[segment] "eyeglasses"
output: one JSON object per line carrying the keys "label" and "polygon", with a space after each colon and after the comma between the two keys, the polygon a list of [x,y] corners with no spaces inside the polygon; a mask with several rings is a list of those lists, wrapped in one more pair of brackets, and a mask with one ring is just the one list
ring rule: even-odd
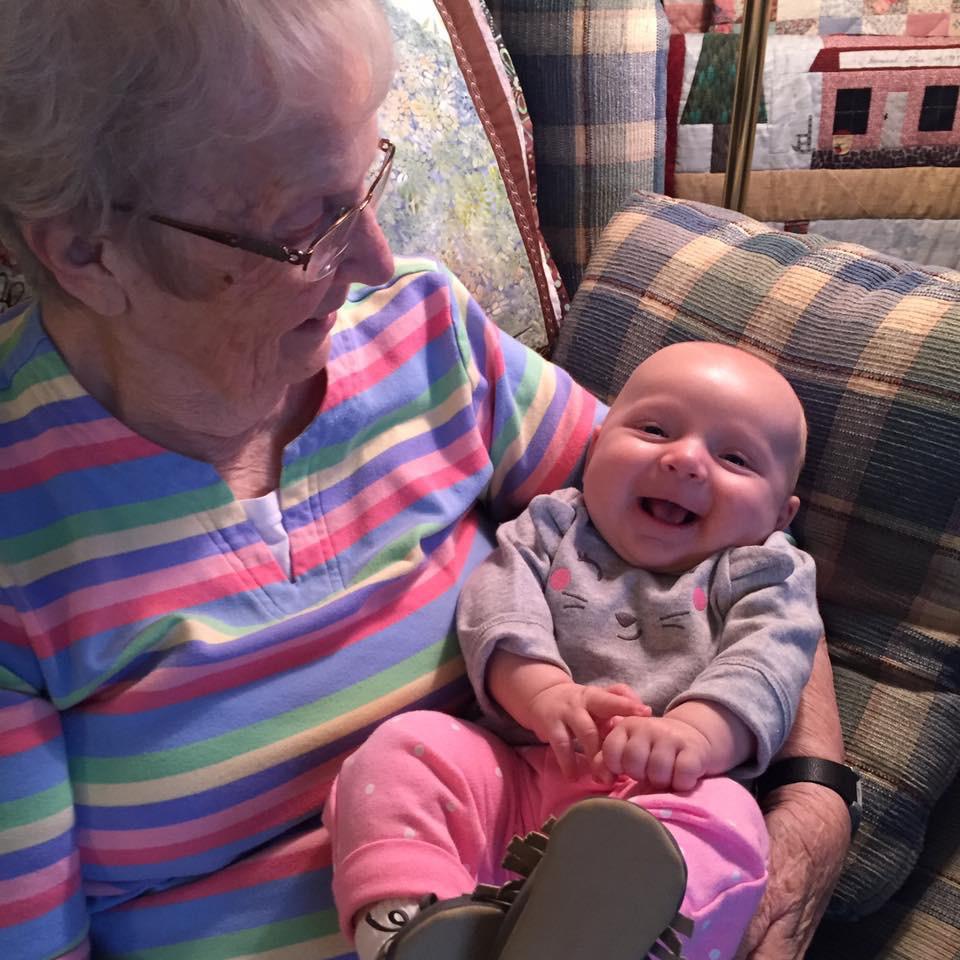
{"label": "eyeglasses", "polygon": [[[332,274],[342,259],[349,245],[351,234],[359,218],[369,206],[376,207],[386,187],[395,152],[395,145],[386,138],[381,138],[378,145],[384,157],[362,201],[356,205],[343,208],[332,223],[302,251],[276,242],[205,227],[155,214],[148,215],[147,220],[208,239],[214,242],[296,266],[301,266],[309,282],[317,282]],[[118,212],[134,212],[130,205],[114,205]]]}

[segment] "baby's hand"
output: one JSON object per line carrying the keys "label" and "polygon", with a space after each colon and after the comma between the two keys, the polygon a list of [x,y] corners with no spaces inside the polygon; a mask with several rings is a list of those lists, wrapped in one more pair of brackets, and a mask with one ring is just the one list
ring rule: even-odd
{"label": "baby's hand", "polygon": [[593,761],[596,774],[603,770],[615,775],[624,774],[655,790],[671,789],[678,792],[690,791],[706,773],[711,746],[704,734],[685,721],[666,717],[628,716],[614,726],[603,742],[602,748]]}
{"label": "baby's hand", "polygon": [[615,694],[625,696],[634,702],[636,706],[636,715],[643,716],[650,716],[652,712],[651,708],[641,699],[634,689],[627,684],[621,683],[614,683],[602,686],[596,688]]}
{"label": "baby's hand", "polygon": [[[614,683],[598,688],[609,692],[627,697],[635,702],[635,708],[631,715],[644,717],[652,715],[652,710],[637,694],[629,685],[621,683]],[[597,723],[601,745],[612,728],[624,717],[621,715],[615,715],[611,717],[603,718],[594,717]],[[600,778],[603,782],[612,783],[613,779],[603,767]]]}
{"label": "baby's hand", "polygon": [[563,775],[574,780],[578,775],[575,745],[579,745],[586,758],[592,757],[600,751],[601,731],[598,726],[606,729],[612,717],[631,717],[648,714],[650,710],[632,691],[624,692],[622,685],[616,684],[609,688],[578,684],[571,681],[556,684],[539,691],[530,702],[531,728],[541,741],[551,746]]}

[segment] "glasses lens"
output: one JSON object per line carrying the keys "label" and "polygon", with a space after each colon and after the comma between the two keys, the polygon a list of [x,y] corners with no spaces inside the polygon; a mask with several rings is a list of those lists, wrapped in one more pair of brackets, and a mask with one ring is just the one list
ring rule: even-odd
{"label": "glasses lens", "polygon": [[376,210],[385,191],[390,178],[390,172],[392,164],[392,160],[387,162],[387,165],[383,169],[382,176],[372,186],[370,194],[370,205]]}
{"label": "glasses lens", "polygon": [[390,180],[393,158],[393,147],[391,146],[384,157],[380,158],[380,166],[375,175],[374,180],[369,191],[371,205],[376,209],[383,195]]}
{"label": "glasses lens", "polygon": [[323,279],[333,271],[342,258],[348,246],[350,235],[358,218],[359,211],[356,207],[328,233],[323,237],[321,242],[314,248],[311,258],[306,268],[306,276],[308,281],[313,282]]}
{"label": "glasses lens", "polygon": [[367,188],[364,200],[326,233],[313,249],[312,255],[306,269],[307,280],[313,282],[323,279],[333,271],[342,259],[349,244],[351,234],[359,218],[368,205],[376,210],[387,184],[392,164],[392,154],[378,156],[377,161],[372,165],[365,181]]}

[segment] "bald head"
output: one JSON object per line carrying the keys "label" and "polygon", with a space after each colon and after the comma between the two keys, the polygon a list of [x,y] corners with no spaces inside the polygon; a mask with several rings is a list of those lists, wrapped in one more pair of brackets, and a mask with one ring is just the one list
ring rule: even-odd
{"label": "bald head", "polygon": [[666,385],[682,391],[691,380],[701,382],[708,393],[712,384],[718,396],[733,389],[745,398],[753,408],[757,422],[766,430],[789,478],[790,492],[794,488],[804,461],[807,437],[806,418],[800,401],[789,382],[769,363],[739,348],[723,344],[698,341],[686,341],[663,347],[638,366],[617,398],[617,403],[626,403],[648,391]]}
{"label": "bald head", "polygon": [[722,551],[736,547],[763,544],[776,531],[787,529],[800,504],[793,492],[804,450],[805,428],[802,406],[788,382],[772,366],[741,350],[711,343],[688,342],[669,346],[652,355],[636,369],[614,403],[593,442],[584,471],[584,503],[594,526],[621,557],[635,566],[661,573],[679,573]]}

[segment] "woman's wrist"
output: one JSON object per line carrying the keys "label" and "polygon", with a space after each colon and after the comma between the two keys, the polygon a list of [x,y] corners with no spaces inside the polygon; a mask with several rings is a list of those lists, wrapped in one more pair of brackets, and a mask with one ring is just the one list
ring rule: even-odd
{"label": "woman's wrist", "polygon": [[764,814],[788,806],[804,812],[798,814],[805,819],[807,810],[831,828],[835,827],[849,838],[849,816],[846,803],[840,795],[830,788],[810,781],[798,781],[779,786],[758,797],[757,800]]}
{"label": "woman's wrist", "polygon": [[833,791],[821,785],[808,782],[798,782],[779,787],[761,800],[760,804],[769,826],[771,819],[786,825],[803,837],[803,848],[809,852],[811,861],[821,861],[825,874],[831,874],[831,887],[843,862],[850,844],[850,820],[844,800]]}
{"label": "woman's wrist", "polygon": [[[808,782],[798,782],[780,786],[758,801],[772,833],[795,832],[799,842],[794,856],[806,856],[809,862],[803,866],[805,870],[821,866],[831,888],[835,884],[851,841],[850,818],[846,804],[840,796],[830,789],[819,784]],[[775,822],[781,829],[772,828]]]}
{"label": "woman's wrist", "polygon": [[847,812],[851,836],[855,835],[861,822],[863,806],[860,776],[853,768],[828,759],[807,756],[783,758],[773,763],[754,783],[754,793],[760,801],[782,787],[799,784],[808,784],[821,787],[829,791],[842,802]]}
{"label": "woman's wrist", "polygon": [[811,783],[791,783],[770,792],[761,802],[770,839],[769,882],[737,957],[803,958],[826,907],[843,866],[850,840],[849,820],[841,798],[825,787]]}

